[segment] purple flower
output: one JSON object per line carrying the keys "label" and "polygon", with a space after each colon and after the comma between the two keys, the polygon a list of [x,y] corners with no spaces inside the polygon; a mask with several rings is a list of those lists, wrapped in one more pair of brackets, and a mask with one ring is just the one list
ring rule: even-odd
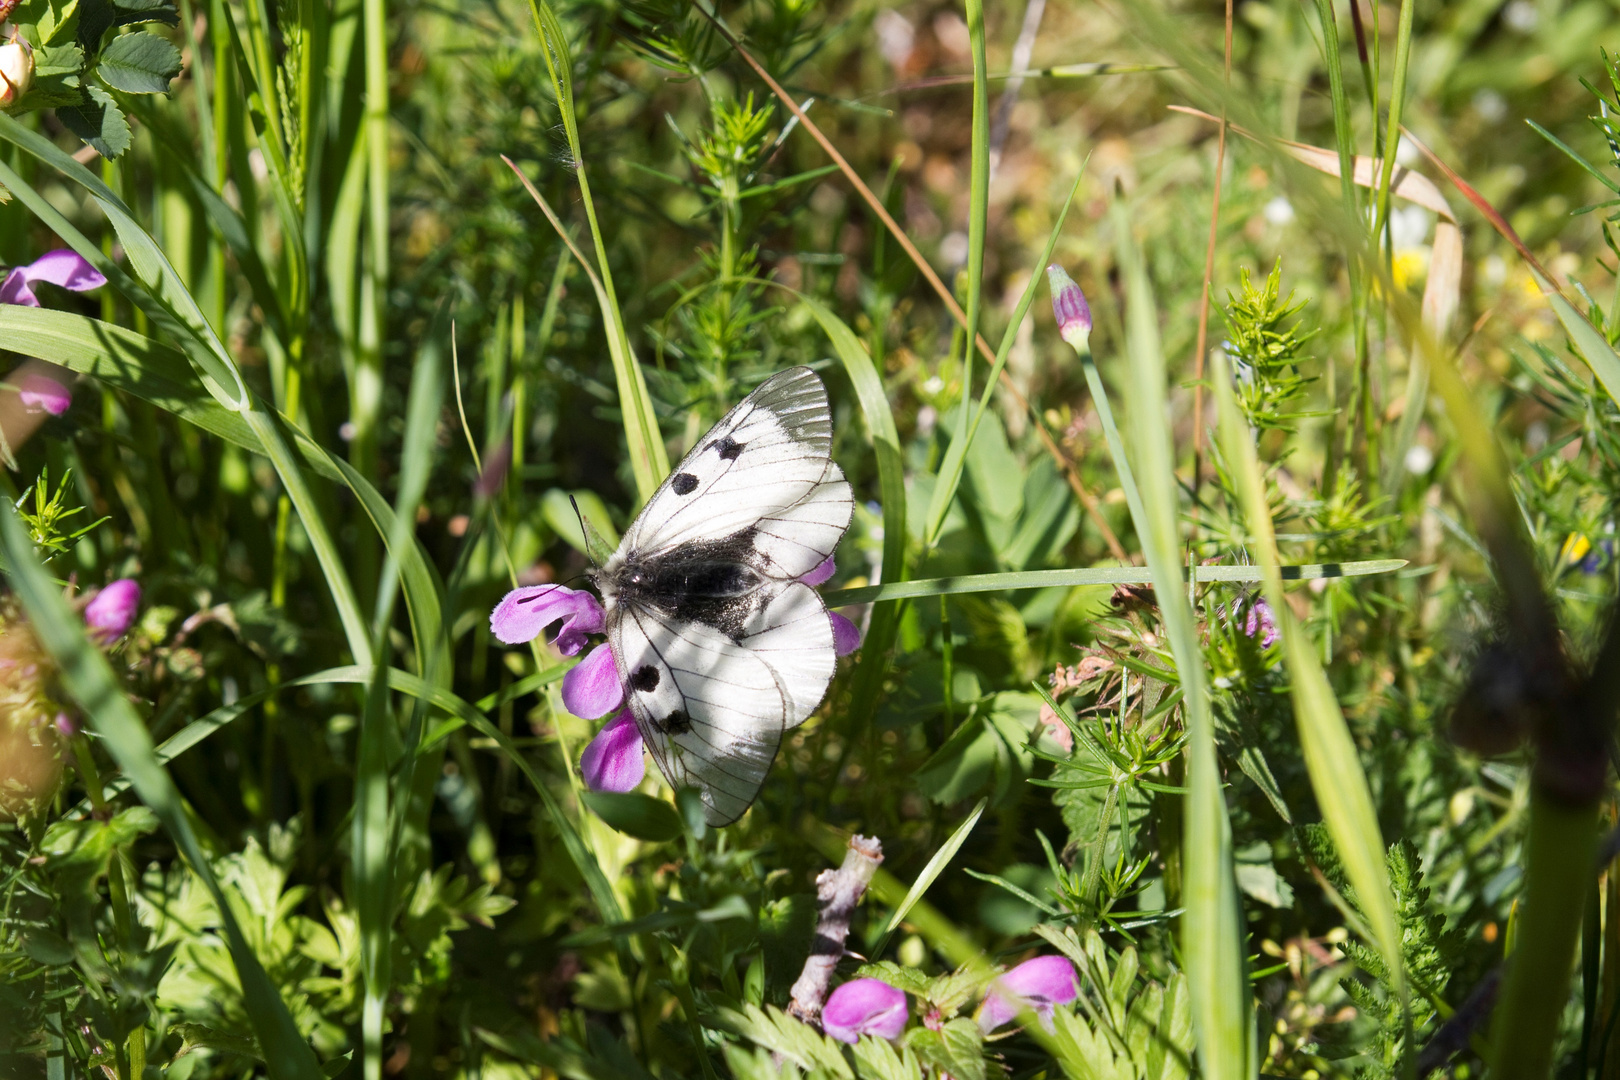
{"label": "purple flower", "polygon": [[1236,620],[1247,605],[1247,614],[1243,624],[1244,633],[1251,638],[1256,638],[1261,649],[1268,648],[1278,640],[1279,634],[1273,611],[1269,604],[1263,597],[1256,596],[1246,602],[1242,600],[1233,602],[1230,609],[1231,617]]}
{"label": "purple flower", "polygon": [[858,627],[849,619],[835,612],[829,611],[829,618],[832,624],[835,651],[838,656],[850,655],[861,646],[861,633]]}
{"label": "purple flower", "polygon": [[53,416],[60,416],[71,406],[71,394],[68,388],[56,379],[37,371],[29,370],[13,376],[10,381],[18,392],[20,401],[28,412],[43,411]]}
{"label": "purple flower", "polygon": [[1015,1018],[1022,1008],[1027,1007],[1035,1011],[1049,1031],[1054,1006],[1072,1001],[1078,996],[1078,985],[1074,966],[1066,957],[1049,955],[1031,959],[1006,972],[993,982],[979,1011],[978,1020],[982,1030],[987,1033]]}
{"label": "purple flower", "polygon": [[84,259],[70,249],[58,249],[45,254],[31,264],[14,268],[0,284],[0,304],[40,307],[40,302],[31,287],[37,283],[50,283],[79,293],[106,285],[106,278]]}
{"label": "purple flower", "polygon": [[905,992],[877,979],[859,978],[841,985],[828,998],[821,1016],[824,1031],[831,1038],[850,1044],[857,1043],[861,1035],[871,1035],[887,1039],[897,1038],[905,1028],[908,1019],[907,1000]]}
{"label": "purple flower", "polygon": [[584,647],[588,634],[601,632],[604,625],[604,613],[598,600],[590,593],[557,585],[543,585],[518,588],[509,592],[493,611],[490,621],[491,631],[496,638],[506,644],[525,643],[540,635],[550,624],[561,621],[561,625],[553,644],[563,655],[574,656]]}
{"label": "purple flower", "polygon": [[829,557],[808,573],[799,578],[801,582],[813,587],[821,586],[832,577],[836,570],[835,559]]}
{"label": "purple flower", "polygon": [[141,589],[137,582],[131,579],[119,579],[97,592],[84,609],[84,618],[94,637],[104,644],[115,640],[126,632],[132,623],[141,598]]}
{"label": "purple flower", "polygon": [[1055,263],[1048,266],[1047,271],[1055,318],[1062,338],[1076,349],[1089,348],[1089,337],[1092,327],[1092,314],[1083,292],[1062,266]]}
{"label": "purple flower", "polygon": [[583,753],[580,765],[582,778],[592,791],[629,792],[639,785],[645,774],[645,765],[642,739],[629,710],[622,710],[601,729]]}
{"label": "purple flower", "polygon": [[622,705],[624,696],[622,685],[610,647],[604,643],[593,649],[576,665],[565,674],[562,681],[561,694],[564,705],[573,715],[586,719],[596,719],[616,710]]}

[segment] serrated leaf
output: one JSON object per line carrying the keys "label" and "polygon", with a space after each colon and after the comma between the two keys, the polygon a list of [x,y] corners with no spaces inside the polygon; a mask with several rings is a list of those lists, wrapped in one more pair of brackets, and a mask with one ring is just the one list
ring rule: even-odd
{"label": "serrated leaf", "polygon": [[79,0],[79,14],[77,30],[77,37],[79,45],[88,52],[92,53],[99,49],[101,42],[107,31],[114,26],[116,12],[111,0]]}
{"label": "serrated leaf", "polygon": [[862,965],[856,972],[856,978],[873,978],[918,997],[927,997],[933,981],[928,975],[915,968],[906,967],[890,961],[880,961]]}
{"label": "serrated leaf", "polygon": [[37,88],[40,80],[50,77],[65,75],[76,75],[84,66],[84,55],[82,49],[76,44],[57,45],[41,47],[35,51],[35,87]]}
{"label": "serrated leaf", "polygon": [[167,94],[170,81],[179,73],[182,63],[181,53],[172,44],[152,33],[138,32],[115,38],[102,53],[97,68],[97,73],[103,81],[116,90],[138,94]]}
{"label": "serrated leaf", "polygon": [[130,130],[125,116],[107,93],[96,86],[85,87],[85,96],[78,104],[58,108],[57,115],[67,127],[103,156],[111,159],[116,158],[128,150],[131,144]]}
{"label": "serrated leaf", "polygon": [[120,27],[144,23],[159,22],[172,26],[179,25],[179,14],[172,0],[115,0],[116,14],[114,25]]}

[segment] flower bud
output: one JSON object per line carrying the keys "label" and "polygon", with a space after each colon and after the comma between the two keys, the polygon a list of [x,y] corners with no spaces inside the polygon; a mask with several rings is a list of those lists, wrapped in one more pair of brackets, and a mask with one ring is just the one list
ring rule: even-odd
{"label": "flower bud", "polygon": [[35,63],[32,46],[20,37],[0,44],[0,109],[9,111],[28,90],[33,82]]}
{"label": "flower bud", "polygon": [[1078,285],[1060,265],[1054,263],[1048,266],[1047,271],[1054,312],[1060,333],[1064,340],[1077,349],[1089,348],[1089,337],[1092,327],[1092,313],[1083,292]]}
{"label": "flower bud", "polygon": [[141,598],[141,588],[133,579],[118,579],[99,591],[91,600],[84,610],[84,618],[94,637],[104,644],[115,640],[126,632],[132,624]]}

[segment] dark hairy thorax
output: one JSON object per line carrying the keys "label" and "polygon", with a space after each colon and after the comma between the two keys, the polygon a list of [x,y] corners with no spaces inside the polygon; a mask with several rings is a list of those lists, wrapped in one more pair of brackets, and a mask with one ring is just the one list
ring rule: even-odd
{"label": "dark hairy thorax", "polygon": [[712,626],[735,640],[741,637],[745,623],[758,604],[757,589],[766,579],[758,567],[764,558],[754,546],[755,531],[752,527],[718,540],[694,543],[651,557],[639,557],[633,552],[613,576],[611,587],[616,603],[663,612],[683,621],[697,621]]}

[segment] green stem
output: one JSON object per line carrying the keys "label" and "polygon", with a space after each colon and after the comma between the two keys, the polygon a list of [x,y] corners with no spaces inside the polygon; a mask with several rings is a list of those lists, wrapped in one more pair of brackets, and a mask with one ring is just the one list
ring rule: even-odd
{"label": "green stem", "polygon": [[1532,793],[1526,850],[1525,893],[1513,951],[1509,959],[1506,985],[1494,1014],[1493,1080],[1544,1080],[1551,1075],[1560,1019],[1568,1000],[1576,947],[1597,839],[1598,808],[1596,804],[1572,807],[1538,790]]}

